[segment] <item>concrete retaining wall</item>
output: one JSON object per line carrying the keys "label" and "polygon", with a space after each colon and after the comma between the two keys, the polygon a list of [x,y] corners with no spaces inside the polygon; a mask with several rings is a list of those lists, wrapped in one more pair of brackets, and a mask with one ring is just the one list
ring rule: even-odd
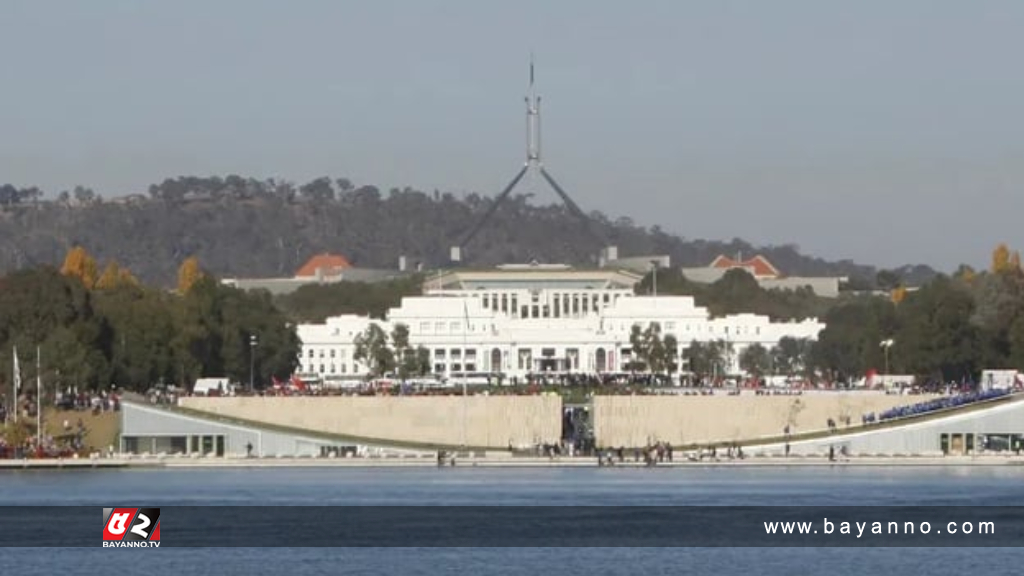
{"label": "concrete retaining wall", "polygon": [[[400,442],[413,442],[456,446],[460,445],[505,448],[511,443],[515,446],[533,445],[538,442],[556,442],[561,434],[561,398],[556,396],[473,396],[466,398],[450,396],[431,397],[261,397],[181,398],[178,403],[183,407],[246,420],[315,431]],[[465,405],[465,438],[463,438],[463,409]]]}
{"label": "concrete retaining wall", "polygon": [[809,392],[796,396],[759,396],[747,393],[736,396],[721,394],[710,396],[599,396],[594,399],[594,419],[596,440],[599,446],[641,446],[653,441],[667,441],[677,445],[711,442],[729,442],[781,435],[788,423],[793,434],[824,430],[830,416],[843,428],[843,417],[848,415],[854,425],[860,424],[862,414],[924,401],[933,397],[926,395],[900,396],[869,392]]}
{"label": "concrete retaining wall", "polygon": [[[901,427],[872,429],[850,434],[840,434],[821,439],[792,442],[790,454],[807,456],[828,454],[830,447],[837,452],[844,447],[849,455],[937,455],[942,453],[941,435],[961,435],[959,448],[952,439],[948,447],[951,454],[963,455],[967,434],[973,435],[975,442],[970,454],[975,454],[982,450],[982,437],[986,435],[1024,435],[1024,402],[1020,397],[1013,401],[980,405],[973,411],[953,414],[920,422],[910,422]],[[783,443],[749,449],[748,454],[780,455],[786,453]]]}

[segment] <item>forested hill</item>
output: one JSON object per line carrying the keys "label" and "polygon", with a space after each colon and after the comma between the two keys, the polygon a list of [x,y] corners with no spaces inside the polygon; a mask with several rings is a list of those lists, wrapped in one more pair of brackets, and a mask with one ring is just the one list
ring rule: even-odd
{"label": "forested hill", "polygon": [[[196,254],[205,269],[220,277],[261,277],[290,276],[310,255],[326,251],[342,253],[360,267],[394,267],[403,253],[411,264],[422,262],[426,268],[446,265],[449,246],[457,244],[494,201],[474,193],[462,198],[446,193],[426,193],[408,189],[383,192],[372,186],[355,187],[346,179],[320,178],[299,186],[286,182],[230,177],[180,177],[152,185],[145,194],[106,200],[88,188],[78,187],[47,202],[41,190],[0,184],[0,273],[37,264],[60,265],[69,247],[81,244],[100,261],[115,260],[146,282],[171,285],[181,260]],[[592,212],[590,230],[605,241],[598,241],[561,205],[533,206],[526,196],[512,196],[501,205],[488,225],[463,252],[464,264],[480,266],[533,260],[581,265],[591,263],[603,244],[618,245],[620,255],[670,254],[674,265],[705,266],[718,254],[764,254],[788,275],[842,275],[872,283],[877,270],[848,261],[831,262],[801,254],[794,246],[756,248],[741,240],[726,242],[684,239],[655,228],[638,227],[628,218],[614,219]],[[914,284],[934,276],[932,269],[917,265],[897,271],[904,281]]]}

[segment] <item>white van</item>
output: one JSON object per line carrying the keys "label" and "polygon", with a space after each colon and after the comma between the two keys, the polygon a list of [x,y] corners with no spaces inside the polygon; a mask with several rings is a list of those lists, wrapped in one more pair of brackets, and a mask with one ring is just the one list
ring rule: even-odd
{"label": "white van", "polygon": [[235,385],[231,384],[228,378],[201,378],[197,379],[193,387],[193,394],[197,396],[227,396],[234,395]]}

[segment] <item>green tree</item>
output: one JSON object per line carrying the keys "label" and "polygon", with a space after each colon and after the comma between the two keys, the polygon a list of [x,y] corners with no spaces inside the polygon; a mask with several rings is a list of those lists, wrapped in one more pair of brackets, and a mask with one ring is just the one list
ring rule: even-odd
{"label": "green tree", "polygon": [[[659,295],[689,295],[704,294],[704,285],[689,282],[678,268],[658,268],[657,273],[657,290]],[[646,274],[634,288],[634,292],[639,295],[647,295],[653,292],[654,271]]]}
{"label": "green tree", "polygon": [[954,274],[954,278],[965,282],[969,284],[977,277],[977,272],[970,266],[966,264],[961,264]]}
{"label": "green tree", "polygon": [[432,373],[431,359],[429,350],[422,345],[417,347],[415,351],[416,365],[416,369],[415,374],[419,376],[425,376]]}
{"label": "green tree", "polygon": [[628,369],[635,371],[646,370],[654,374],[662,374],[674,369],[676,363],[678,344],[674,336],[663,338],[660,323],[652,322],[644,329],[638,324],[631,326],[630,341],[632,352],[632,360]]}
{"label": "green tree", "polygon": [[177,380],[181,386],[191,386],[198,377],[224,377],[224,360],[221,354],[221,336],[217,285],[213,279],[206,277],[198,279],[184,294],[179,292],[180,300],[175,309],[174,317],[176,334],[171,344],[174,351]]}
{"label": "green tree", "polygon": [[1019,316],[1013,323],[1008,331],[1009,349],[1009,360],[1007,366],[1016,368],[1019,370],[1024,370],[1024,316]]}
{"label": "green tree", "polygon": [[397,323],[392,330],[391,336],[392,348],[398,370],[399,377],[403,382],[410,377],[423,374],[418,351],[412,348],[409,341],[409,330],[408,326],[402,323]]}
{"label": "green tree", "polygon": [[663,336],[662,341],[664,368],[668,371],[673,373],[678,371],[679,355],[679,345],[677,337],[671,333]]}
{"label": "green tree", "polygon": [[327,177],[321,177],[299,187],[299,193],[304,197],[317,202],[325,202],[334,200],[335,194],[331,179]]}
{"label": "green tree", "polygon": [[[249,335],[258,335],[257,376],[264,382],[271,375],[288,376],[296,367],[299,342],[291,323],[275,306],[269,292],[247,292],[220,285],[213,277],[202,276],[184,296],[123,281],[108,289],[88,291],[77,276],[61,274],[49,267],[14,272],[0,281],[0,344],[6,349],[17,345],[23,356],[40,347],[46,379],[57,387],[105,388],[112,384],[140,392],[157,383],[177,381],[186,386],[200,376],[228,376],[238,382],[248,377]],[[0,382],[10,371],[11,357],[0,354]]]}
{"label": "green tree", "polygon": [[706,342],[694,340],[685,351],[684,355],[689,365],[691,370],[698,379],[714,376],[721,376],[727,368],[728,355],[731,351],[731,344],[721,340]]}
{"label": "green tree", "polygon": [[772,359],[776,372],[792,376],[804,371],[810,360],[811,343],[807,340],[790,337],[783,337],[771,351]]}
{"label": "green tree", "polygon": [[175,381],[173,349],[167,344],[175,339],[174,313],[178,303],[174,296],[163,291],[150,289],[129,284],[123,284],[111,290],[95,293],[96,310],[110,327],[110,335],[108,341],[111,380],[121,387],[142,392],[155,383]]}
{"label": "green tree", "polygon": [[223,374],[239,382],[247,382],[251,365],[254,369],[254,386],[263,386],[274,377],[283,379],[292,374],[297,366],[299,342],[290,322],[274,307],[271,295],[265,291],[245,291],[212,283],[213,289],[217,292],[216,301],[219,336],[216,340],[221,346],[220,355]]}
{"label": "green tree", "polygon": [[901,280],[899,275],[897,272],[890,270],[879,270],[876,275],[876,284],[879,289],[885,291],[890,292],[901,285]]}
{"label": "green tree", "polygon": [[771,364],[771,359],[769,351],[763,346],[757,343],[748,346],[740,353],[739,360],[740,368],[749,374],[757,378],[766,374]]}
{"label": "green tree", "polygon": [[974,303],[969,292],[963,287],[947,277],[941,276],[910,295],[898,310],[899,328],[894,339],[893,356],[899,359],[899,365],[903,370],[919,376],[936,376],[946,381],[963,379],[973,375],[977,368],[978,330],[969,322],[974,312]]}
{"label": "green tree", "polygon": [[1009,336],[1011,325],[1024,314],[1024,275],[1011,271],[1004,271],[1000,273],[980,275],[970,286],[974,304],[971,321],[978,330],[981,342],[980,363],[987,366],[1002,366],[1009,362],[1011,347]]}
{"label": "green tree", "polygon": [[765,304],[765,293],[751,274],[743,269],[735,268],[728,271],[717,281],[713,284],[709,292],[707,305],[714,316],[756,311],[761,306]]}
{"label": "green tree", "polygon": [[626,367],[629,371],[640,371],[646,368],[649,354],[647,347],[648,343],[645,337],[643,328],[638,324],[632,325],[629,339],[631,347],[631,360]]}
{"label": "green tree", "polygon": [[80,333],[70,327],[61,327],[54,330],[41,344],[41,354],[45,357],[47,368],[59,374],[58,387],[75,386],[82,390],[89,389],[106,388],[109,383],[106,362],[102,351]]}
{"label": "green tree", "polygon": [[374,318],[382,319],[390,308],[396,307],[400,304],[403,297],[422,295],[423,276],[416,275],[405,278],[371,284],[367,283],[342,281],[336,283],[304,286],[290,294],[279,296],[276,300],[277,306],[284,311],[296,322],[323,322],[327,317],[344,314],[368,315]]}
{"label": "green tree", "polygon": [[[893,336],[897,327],[895,307],[888,299],[869,297],[860,297],[843,302],[831,310],[824,318],[825,328],[819,335],[817,341],[812,345],[808,367],[817,369],[833,382],[849,382],[863,376],[869,368],[883,369],[884,355],[879,343]],[[777,364],[778,371],[783,372],[782,368]]]}
{"label": "green tree", "polygon": [[371,376],[379,377],[394,370],[395,362],[394,354],[388,344],[388,335],[377,323],[371,323],[366,330],[356,336],[354,358],[358,361],[363,362],[369,369]]}
{"label": "green tree", "polygon": [[[40,346],[47,368],[51,370],[63,370],[63,376],[74,378],[74,383],[84,388],[107,385],[108,368],[106,360],[108,328],[103,319],[94,313],[91,295],[77,277],[60,274],[52,268],[37,268],[15,272],[3,279],[0,291],[0,342],[6,351],[17,345],[22,355],[34,356],[35,346]],[[10,354],[0,355],[0,379],[10,374],[13,360]]]}

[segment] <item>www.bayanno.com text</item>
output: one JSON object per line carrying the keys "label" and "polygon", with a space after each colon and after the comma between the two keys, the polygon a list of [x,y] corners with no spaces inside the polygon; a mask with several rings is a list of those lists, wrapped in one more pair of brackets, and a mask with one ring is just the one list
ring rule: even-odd
{"label": "www.bayanno.com text", "polygon": [[854,536],[859,538],[865,535],[936,535],[947,534],[952,535],[995,534],[994,522],[959,522],[938,523],[934,526],[929,522],[880,522],[847,522],[831,521],[827,517],[820,523],[808,522],[764,522],[766,534],[833,534]]}

